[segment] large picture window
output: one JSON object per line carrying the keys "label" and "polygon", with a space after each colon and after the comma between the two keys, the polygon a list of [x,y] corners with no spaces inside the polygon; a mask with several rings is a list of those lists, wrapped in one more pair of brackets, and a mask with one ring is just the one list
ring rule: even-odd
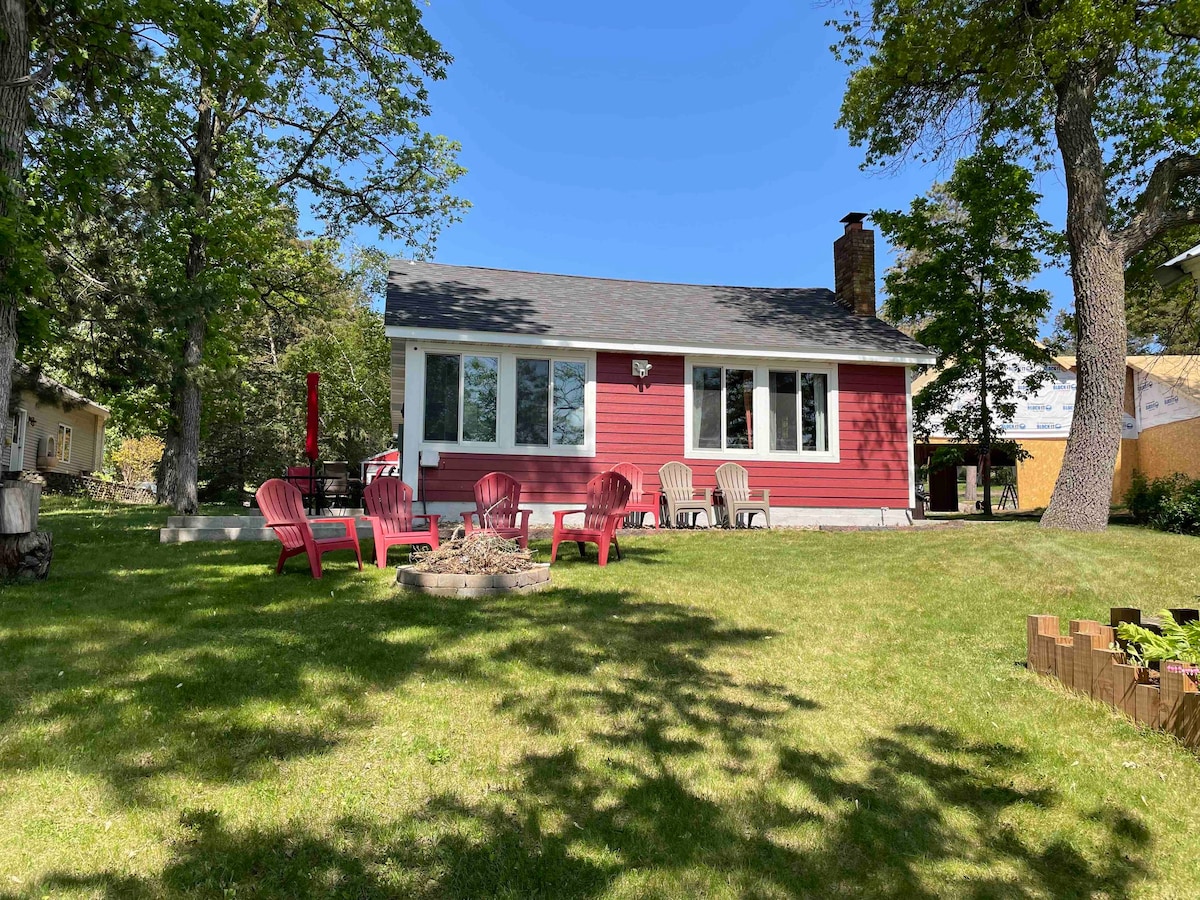
{"label": "large picture window", "polygon": [[516,410],[515,443],[521,445],[544,446],[583,446],[585,438],[585,399],[587,380],[586,364],[580,361],[517,358],[516,363],[515,400]]}
{"label": "large picture window", "polygon": [[771,363],[735,365],[697,362],[690,365],[690,403],[688,419],[688,453],[697,457],[746,456],[754,458],[785,457],[836,459],[837,449],[833,419],[836,367],[821,367],[824,371]]}
{"label": "large picture window", "polygon": [[594,392],[588,359],[527,356],[516,351],[460,353],[429,349],[424,353],[423,424],[420,431],[425,444],[487,444],[493,452],[535,452],[575,454],[593,453],[589,404]]}
{"label": "large picture window", "polygon": [[433,442],[456,442],[495,443],[497,431],[497,397],[499,361],[497,357],[431,353],[426,355],[424,439]]}
{"label": "large picture window", "polygon": [[825,451],[829,449],[827,422],[828,378],[824,373],[810,373],[772,369],[769,374],[770,447],[772,452]]}
{"label": "large picture window", "polygon": [[752,369],[709,366],[696,366],[693,370],[693,446],[698,449],[725,449],[744,450],[753,448],[754,419],[753,404],[755,374]]}

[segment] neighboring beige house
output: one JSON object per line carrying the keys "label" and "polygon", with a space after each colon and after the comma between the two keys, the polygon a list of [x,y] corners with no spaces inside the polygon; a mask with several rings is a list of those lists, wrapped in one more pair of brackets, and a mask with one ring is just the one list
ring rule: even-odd
{"label": "neighboring beige house", "polygon": [[47,472],[80,475],[99,470],[103,467],[104,435],[109,410],[48,377],[39,376],[38,390],[18,389],[10,408],[14,411],[7,425],[4,442],[0,450],[0,468],[4,473],[26,471]]}

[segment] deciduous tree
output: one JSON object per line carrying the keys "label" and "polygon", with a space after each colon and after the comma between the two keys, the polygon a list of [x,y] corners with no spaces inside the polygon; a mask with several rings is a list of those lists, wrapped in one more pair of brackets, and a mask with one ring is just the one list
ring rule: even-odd
{"label": "deciduous tree", "polygon": [[839,118],[854,143],[866,146],[868,165],[915,156],[936,156],[987,137],[1045,161],[1056,151],[1067,191],[1066,220],[1078,332],[1078,394],[1066,455],[1043,525],[1091,531],[1106,527],[1114,466],[1120,442],[1126,335],[1124,274],[1125,264],[1157,237],[1200,220],[1192,186],[1200,175],[1200,110],[1194,87],[1200,79],[1200,2],[1196,0],[1110,0],[1102,3],[1049,0],[874,0],[865,14],[854,9],[842,23],[838,52],[853,67]]}
{"label": "deciduous tree", "polygon": [[130,176],[145,186],[157,234],[157,253],[149,260],[149,291],[174,337],[173,358],[179,362],[170,383],[172,421],[166,435],[164,498],[183,513],[196,511],[203,389],[214,316],[255,294],[243,261],[250,255],[265,253],[262,223],[278,205],[306,201],[335,236],[362,223],[419,251],[429,247],[441,227],[458,214],[463,204],[449,193],[461,170],[455,161],[457,144],[424,131],[419,123],[428,113],[428,82],[442,78],[450,58],[424,28],[414,0],[295,0],[284,5],[252,0],[183,0],[158,6],[138,34],[151,59],[146,76],[108,125],[117,139],[131,138]]}
{"label": "deciduous tree", "polygon": [[959,161],[947,183],[913,201],[908,212],[875,211],[871,216],[900,252],[899,263],[887,273],[885,314],[892,322],[915,323],[915,338],[938,352],[934,378],[913,400],[917,431],[927,437],[932,426],[973,449],[982,475],[984,510],[991,515],[991,458],[999,444],[1020,455],[1013,442],[1002,440],[1000,425],[1014,417],[1018,400],[1042,383],[1049,354],[1037,343],[1039,323],[1051,305],[1049,293],[1026,286],[1040,268],[1039,255],[1053,248],[1054,232],[1036,213],[1037,199],[1029,170],[1007,161],[999,148],[989,148]]}

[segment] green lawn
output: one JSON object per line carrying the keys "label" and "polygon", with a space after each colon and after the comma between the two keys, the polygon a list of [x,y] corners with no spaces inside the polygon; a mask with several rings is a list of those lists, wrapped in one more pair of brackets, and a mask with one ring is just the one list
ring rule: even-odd
{"label": "green lawn", "polygon": [[1200,566],[1196,540],[1121,527],[1096,537],[1046,533],[1026,521],[907,533],[671,533],[631,537],[626,560],[601,570],[567,550],[551,593],[511,599],[458,601],[397,594],[386,571],[362,572],[334,554],[320,583],[310,580],[300,559],[274,578],[274,544],[157,544],[163,513],[51,501],[42,515],[58,546],[49,582],[0,590],[0,896],[25,897],[784,897],[1195,897],[1198,889],[1200,761],[1175,743],[1037,679],[1023,670],[1025,614],[1103,617],[1109,605],[1180,606],[1193,603]]}

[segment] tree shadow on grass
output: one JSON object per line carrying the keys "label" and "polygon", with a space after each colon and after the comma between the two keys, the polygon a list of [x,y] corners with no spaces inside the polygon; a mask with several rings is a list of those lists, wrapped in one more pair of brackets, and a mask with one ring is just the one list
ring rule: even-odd
{"label": "tree shadow on grass", "polygon": [[945,729],[903,725],[865,744],[867,766],[861,772],[829,755],[780,746],[774,778],[740,794],[700,789],[668,766],[645,762],[613,765],[590,758],[586,747],[523,758],[519,782],[499,797],[472,803],[453,793],[430,798],[418,815],[385,823],[346,818],[321,834],[301,828],[229,828],[215,812],[187,811],[170,863],[157,877],[135,878],[112,872],[50,874],[30,894],[82,889],[107,897],[250,896],[268,898],[307,896],[382,897],[597,897],[612,889],[640,896],[723,895],[745,897],[995,898],[1124,896],[1148,873],[1143,857],[1152,843],[1145,825],[1132,814],[1106,809],[1065,822],[1066,834],[1046,840],[1027,836],[1009,821],[1015,813],[1049,815],[1058,802],[1052,790],[1014,787],[1023,753],[1003,744],[980,744]]}
{"label": "tree shadow on grass", "polygon": [[[18,773],[41,765],[100,776],[126,804],[158,803],[150,785],[166,774],[227,783],[267,776],[271,759],[316,755],[369,734],[373,723],[364,693],[400,689],[411,679],[477,682],[498,693],[494,714],[526,728],[532,739],[497,787],[468,782],[428,797],[414,810],[329,823],[289,822],[234,826],[212,810],[183,810],[166,867],[150,875],[59,870],[28,887],[28,896],[76,891],[111,897],[249,896],[594,897],[612,889],[642,896],[1000,897],[1125,895],[1146,870],[1152,835],[1135,814],[1108,808],[1079,812],[1040,782],[1021,749],[925,725],[901,725],[834,755],[805,741],[817,704],[768,679],[738,674],[771,630],[738,627],[684,605],[646,599],[625,591],[559,588],[543,595],[476,600],[371,594],[361,581],[329,577],[319,594],[297,579],[295,585],[234,578],[204,607],[205,585],[165,599],[135,580],[115,611],[82,606],[77,628],[55,616],[41,629],[38,609],[25,609],[0,652],[16,651],[16,677],[0,686],[9,712],[0,769]],[[245,722],[237,714],[263,700],[304,711],[299,722]],[[59,724],[52,743],[36,727],[42,719]],[[60,681],[55,670],[72,657],[71,679]],[[310,676],[317,670],[327,677],[315,694]]]}

